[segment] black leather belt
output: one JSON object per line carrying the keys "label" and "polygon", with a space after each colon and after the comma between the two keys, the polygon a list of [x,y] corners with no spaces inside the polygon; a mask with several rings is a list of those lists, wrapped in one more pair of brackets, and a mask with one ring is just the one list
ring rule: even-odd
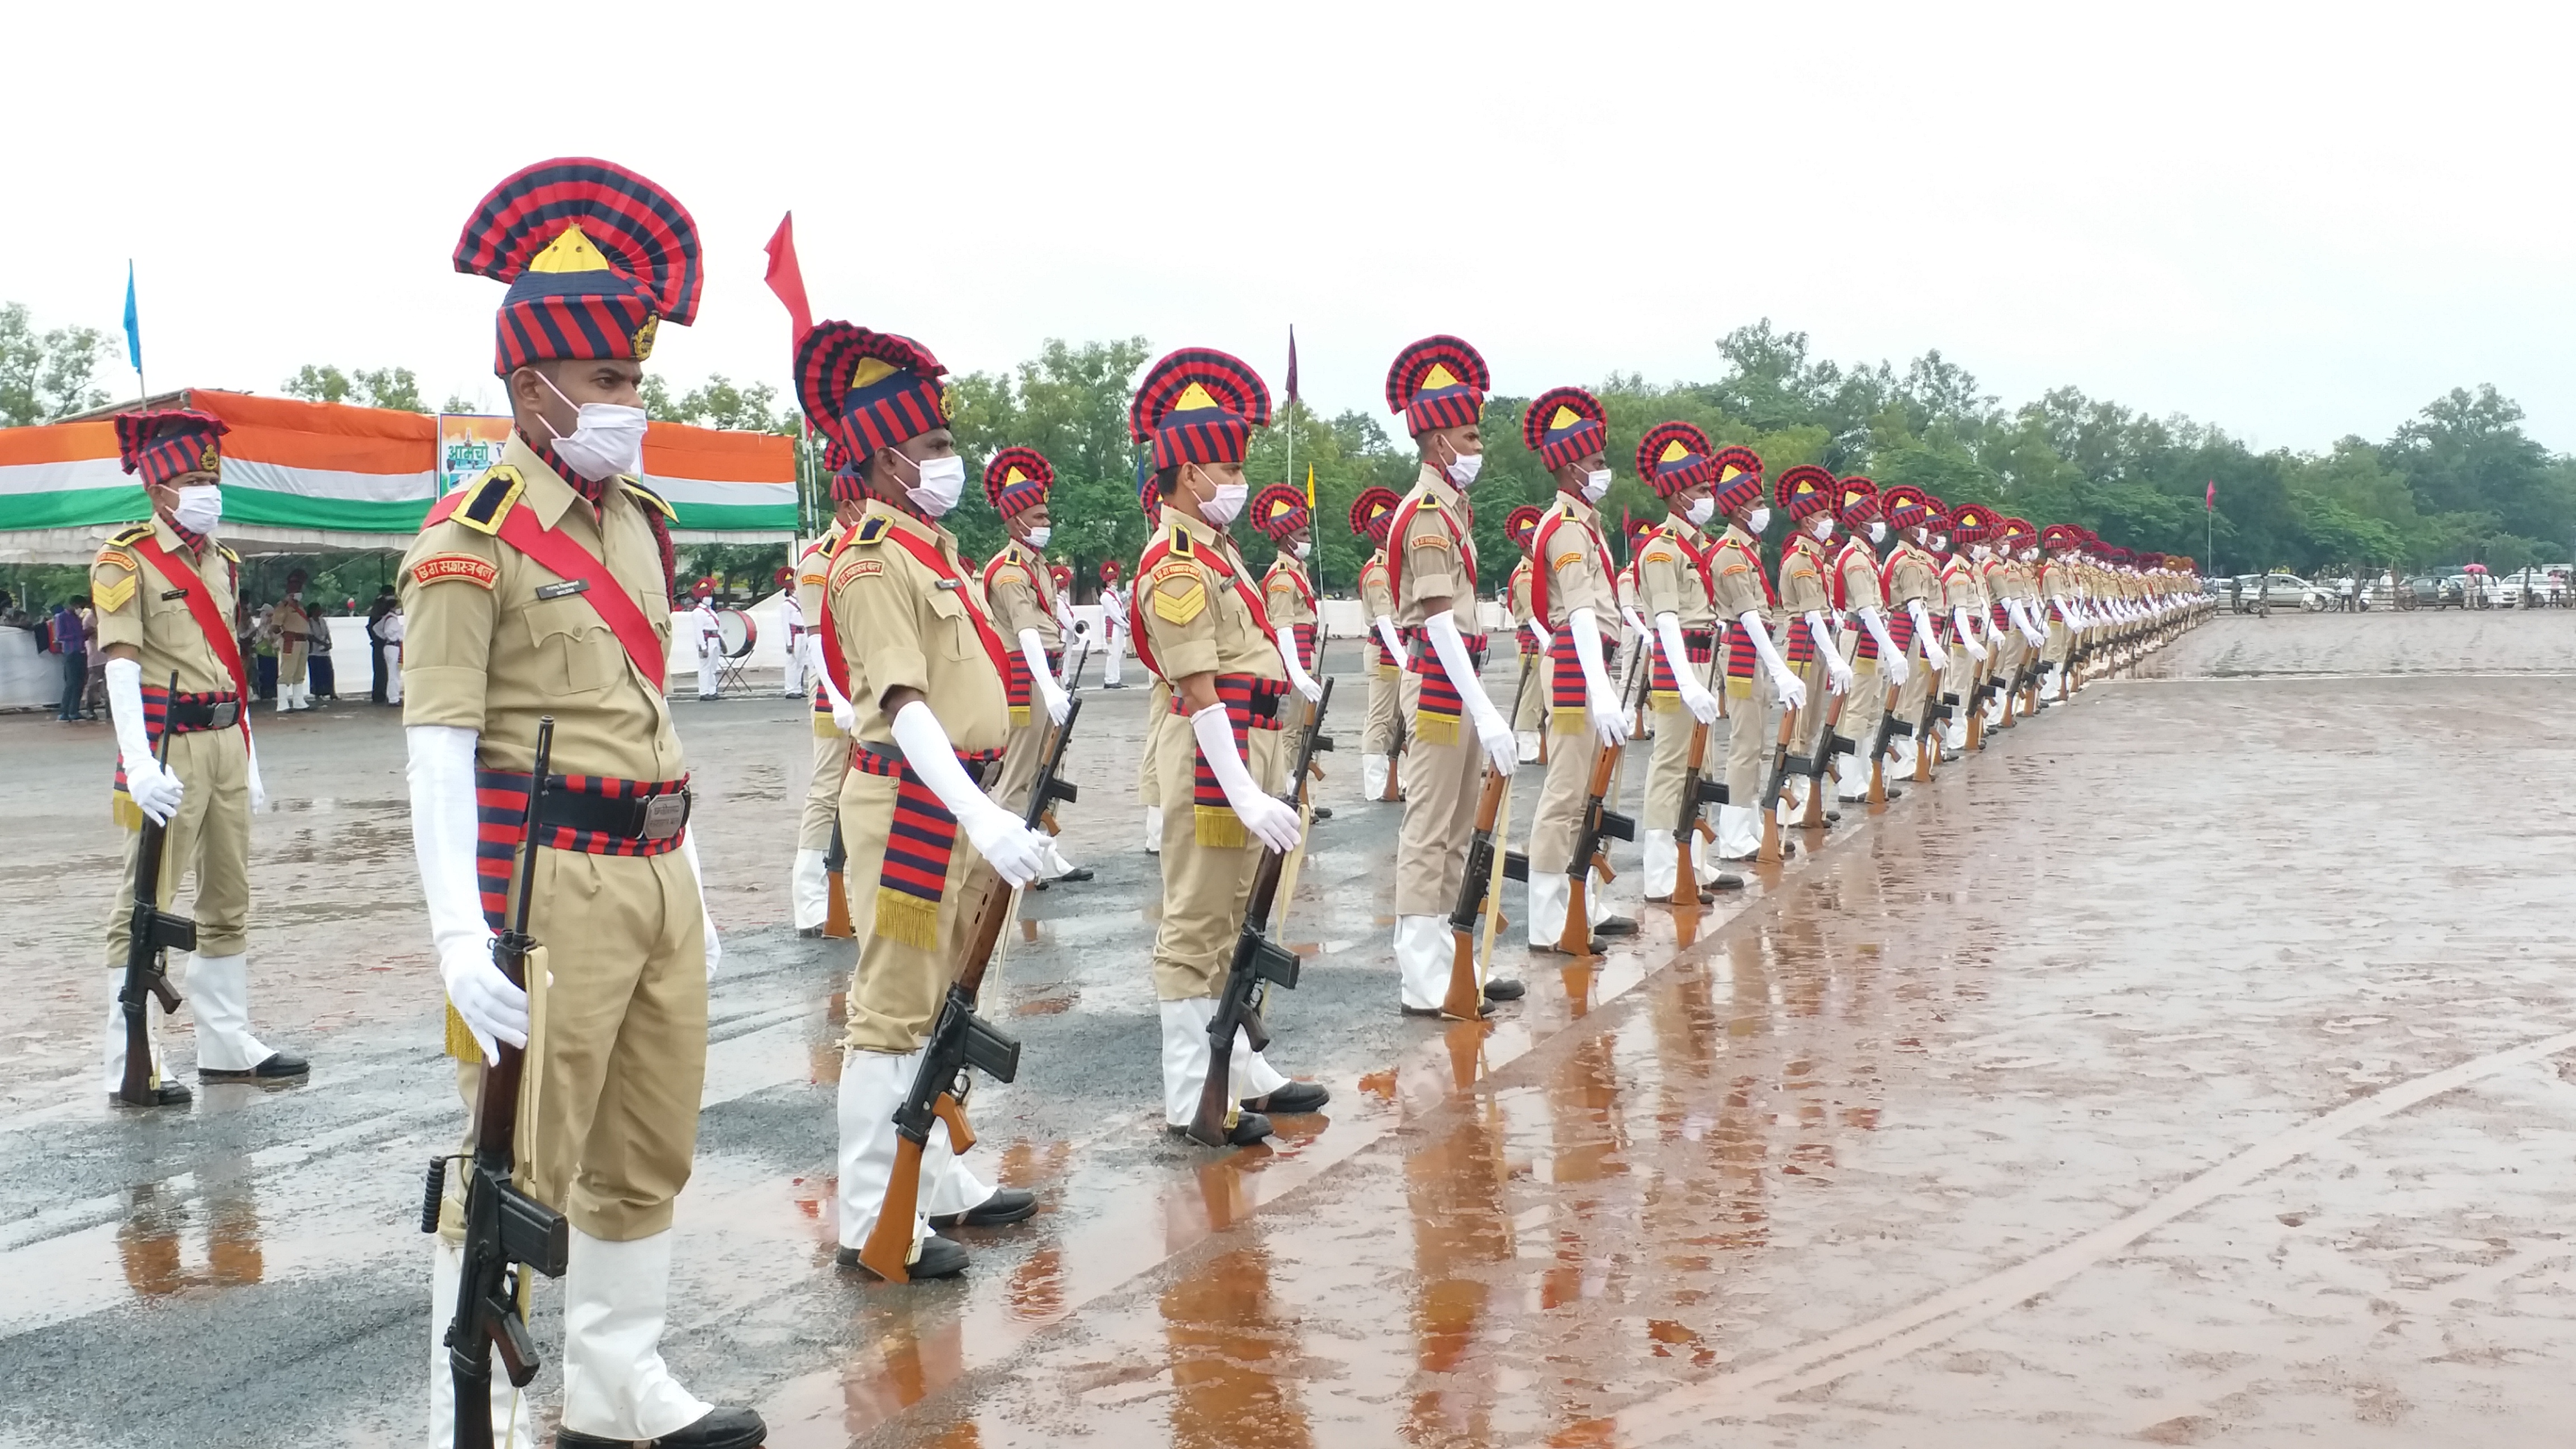
{"label": "black leather belt", "polygon": [[563,776],[552,776],[543,805],[543,825],[599,834],[617,839],[662,840],[680,834],[692,811],[693,792],[685,790],[651,796],[615,798],[566,790]]}
{"label": "black leather belt", "polygon": [[174,732],[194,732],[230,728],[238,723],[240,716],[240,703],[232,698],[213,702],[175,702],[168,705],[165,716],[167,728]]}

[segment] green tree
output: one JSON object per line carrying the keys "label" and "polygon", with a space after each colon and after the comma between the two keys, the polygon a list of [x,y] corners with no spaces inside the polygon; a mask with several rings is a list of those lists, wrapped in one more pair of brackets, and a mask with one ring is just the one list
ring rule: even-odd
{"label": "green tree", "polygon": [[[1112,557],[1129,567],[1143,550],[1148,522],[1137,500],[1136,477],[1141,451],[1127,439],[1127,410],[1137,374],[1152,355],[1143,337],[1076,344],[1050,338],[1037,357],[1006,373],[974,373],[954,377],[952,429],[969,467],[968,493],[980,492],[982,469],[995,453],[1008,446],[1029,446],[1047,457],[1058,475],[1049,500],[1053,531],[1047,553],[1073,566],[1076,593],[1087,598],[1096,591],[1098,562]],[[966,506],[952,516],[961,548],[977,559],[989,558],[1003,543],[1002,524],[989,507]]]}
{"label": "green tree", "polygon": [[20,303],[0,304],[0,426],[34,426],[105,405],[108,395],[92,383],[98,367],[115,356],[107,335],[95,329],[71,325],[38,333],[29,308]]}
{"label": "green tree", "polygon": [[413,371],[403,366],[346,372],[334,365],[305,364],[280,386],[286,396],[314,402],[339,403],[419,413],[428,412]]}

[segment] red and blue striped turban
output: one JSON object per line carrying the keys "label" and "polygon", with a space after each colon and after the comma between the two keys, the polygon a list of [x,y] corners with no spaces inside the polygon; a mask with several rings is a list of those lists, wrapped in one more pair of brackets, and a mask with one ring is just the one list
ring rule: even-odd
{"label": "red and blue striped turban", "polygon": [[1007,520],[1030,507],[1045,503],[1056,475],[1051,463],[1035,449],[1014,446],[1002,449],[993,456],[983,473],[983,486],[988,499],[1002,518]]}
{"label": "red and blue striped turban", "polygon": [[1406,347],[1394,361],[1386,378],[1385,396],[1391,412],[1404,416],[1409,432],[1416,436],[1436,429],[1472,425],[1480,421],[1485,395],[1492,385],[1488,366],[1478,351],[1462,339],[1444,334],[1425,338]]}
{"label": "red and blue striped turban", "polygon": [[589,158],[563,158],[531,165],[502,182],[483,199],[463,229],[452,260],[457,271],[501,280],[510,287],[497,319],[496,373],[503,376],[532,362],[560,359],[648,359],[660,321],[686,326],[694,319],[703,283],[697,233],[687,210],[653,182],[612,163]]}
{"label": "red and blue striped turban", "polygon": [[1251,501],[1249,513],[1252,526],[1275,543],[1282,543],[1292,534],[1309,526],[1310,514],[1302,491],[1282,482],[1263,488]]}
{"label": "red and blue striped turban", "polygon": [[1729,514],[1763,499],[1763,461],[1753,450],[1739,445],[1732,445],[1716,451],[1711,460],[1711,475],[1715,484],[1715,501],[1719,513]]}
{"label": "red and blue striped turban", "polygon": [[1542,394],[1530,404],[1523,417],[1523,436],[1526,447],[1540,455],[1542,463],[1553,471],[1606,451],[1606,418],[1597,397],[1578,387],[1559,387]]}
{"label": "red and blue striped turban", "polygon": [[948,425],[949,399],[941,381],[947,369],[921,345],[903,336],[874,332],[844,321],[825,321],[806,333],[797,346],[795,369],[799,402],[809,419],[829,437],[839,440],[860,469],[879,451]]}
{"label": "red and blue striped turban", "polygon": [[1703,430],[1689,422],[1673,421],[1656,425],[1640,441],[1635,460],[1639,476],[1667,501],[1692,484],[1710,480],[1714,475],[1711,467],[1712,445]]}
{"label": "red and blue striped turban", "polygon": [[218,439],[230,430],[227,423],[210,415],[187,409],[117,414],[114,421],[123,471],[138,474],[145,486],[156,486],[192,472],[220,473],[221,458]]}
{"label": "red and blue striped turban", "polygon": [[[1157,471],[1186,463],[1239,465],[1245,459],[1252,430],[1269,425],[1271,401],[1264,382],[1248,364],[1225,352],[1204,348],[1184,348],[1167,355],[1148,370],[1130,406],[1129,427],[1132,440],[1151,443],[1153,468]],[[1149,511],[1153,505],[1152,490],[1140,484],[1140,495]]]}

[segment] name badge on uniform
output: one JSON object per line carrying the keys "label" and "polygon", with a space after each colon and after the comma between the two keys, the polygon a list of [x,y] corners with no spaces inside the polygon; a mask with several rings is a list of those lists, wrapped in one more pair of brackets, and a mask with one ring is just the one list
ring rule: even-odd
{"label": "name badge on uniform", "polygon": [[591,586],[588,579],[573,579],[542,586],[535,589],[535,597],[540,600],[551,600],[576,595],[587,590]]}
{"label": "name badge on uniform", "polygon": [[963,581],[955,579],[941,579],[936,581],[935,587],[940,590],[955,590],[963,588]]}
{"label": "name badge on uniform", "polygon": [[160,593],[160,599],[164,601],[183,599],[187,596],[189,591],[185,588],[174,588]]}

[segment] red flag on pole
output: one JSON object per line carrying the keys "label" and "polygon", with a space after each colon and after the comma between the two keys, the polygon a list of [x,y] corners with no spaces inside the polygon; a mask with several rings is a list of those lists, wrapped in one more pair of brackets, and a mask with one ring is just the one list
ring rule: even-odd
{"label": "red flag on pole", "polygon": [[794,341],[800,342],[813,326],[811,312],[794,247],[791,211],[784,216],[765,248],[769,260],[765,278],[766,282],[790,314]]}
{"label": "red flag on pole", "polygon": [[2213,510],[2215,502],[2215,486],[2214,479],[2210,479],[2205,492],[2205,510]]}
{"label": "red flag on pole", "polygon": [[1295,402],[1299,395],[1298,361],[1293,323],[1289,330],[1288,358],[1285,382],[1285,400],[1283,410],[1286,404]]}

